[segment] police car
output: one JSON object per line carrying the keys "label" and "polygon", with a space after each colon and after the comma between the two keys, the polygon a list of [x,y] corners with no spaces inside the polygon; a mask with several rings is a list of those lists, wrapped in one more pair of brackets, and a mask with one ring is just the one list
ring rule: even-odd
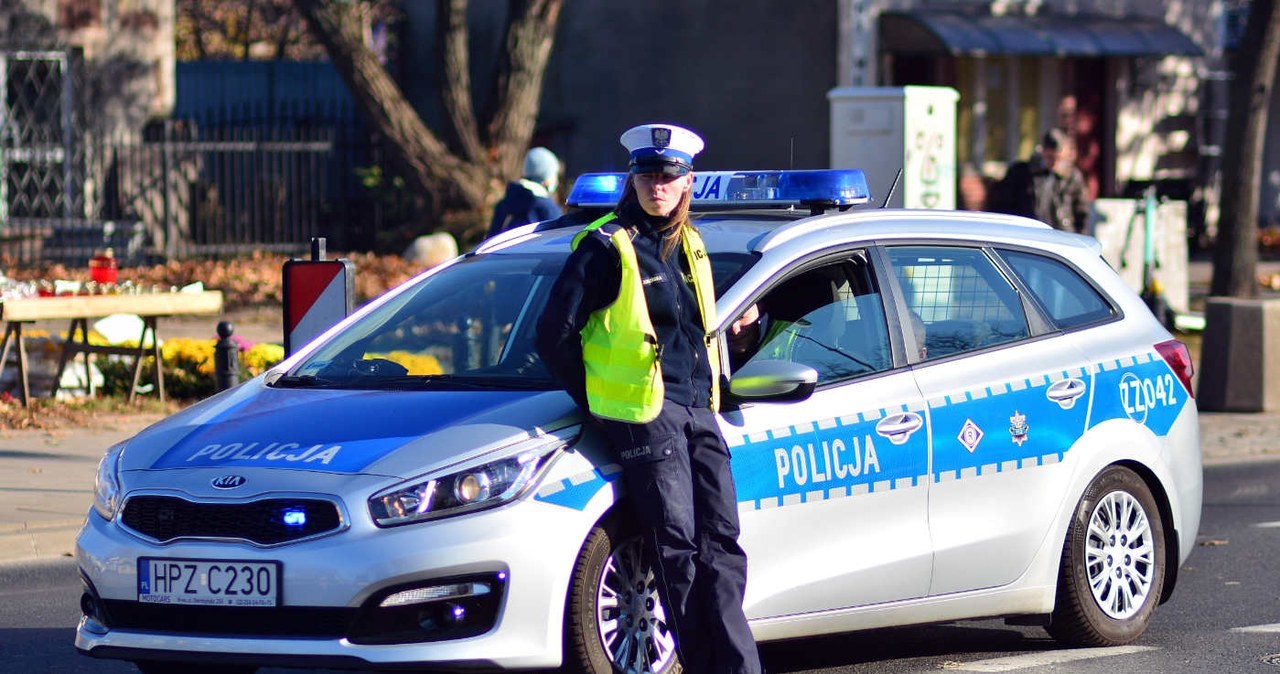
{"label": "police car", "polygon": [[[758,343],[723,354],[728,380],[720,424],[732,452],[744,546],[751,564],[744,609],[759,642],[880,627],[994,617],[1039,624],[1068,645],[1118,645],[1138,640],[1173,587],[1194,542],[1201,514],[1202,476],[1191,358],[1101,258],[1098,242],[1024,219],[984,213],[876,209],[860,170],[700,173],[694,186],[696,218],[714,264],[721,332],[747,311],[760,314]],[[674,641],[630,515],[617,461],[597,429],[552,382],[534,352],[533,325],[581,224],[616,202],[625,176],[593,173],[578,180],[570,199],[580,224],[541,223],[513,230],[379,298],[263,376],[190,407],[106,452],[76,553],[84,585],[75,648],[90,656],[135,661],[144,672],[245,671],[268,665],[499,671],[555,668],[592,674],[675,672]]]}

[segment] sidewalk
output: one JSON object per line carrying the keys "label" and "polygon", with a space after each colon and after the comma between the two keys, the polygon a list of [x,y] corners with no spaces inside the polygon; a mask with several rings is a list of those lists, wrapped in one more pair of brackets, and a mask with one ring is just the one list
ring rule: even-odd
{"label": "sidewalk", "polygon": [[[110,421],[101,427],[89,429],[0,431],[0,563],[56,559],[73,555],[75,537],[92,502],[95,476],[98,461],[106,449],[158,420],[159,416],[129,416]],[[1204,461],[1206,465],[1233,462],[1280,458],[1280,413],[1241,414],[1203,412],[1200,416]]]}
{"label": "sidewalk", "polygon": [[94,428],[46,430],[0,430],[0,563],[64,557],[73,554],[75,536],[92,502],[97,465],[105,450],[115,443],[128,438],[162,417],[153,414],[123,416],[109,420]]}

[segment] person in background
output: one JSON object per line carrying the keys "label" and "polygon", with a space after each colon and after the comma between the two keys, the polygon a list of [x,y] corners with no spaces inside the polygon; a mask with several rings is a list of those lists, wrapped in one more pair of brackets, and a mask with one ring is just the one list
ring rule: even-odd
{"label": "person in background", "polygon": [[1046,132],[1036,152],[1027,160],[1013,163],[1009,168],[1004,179],[997,184],[993,210],[1038,219],[1057,229],[1080,233],[1088,233],[1091,200],[1087,184],[1082,173],[1075,164],[1075,145],[1069,135],[1055,127]]}
{"label": "person in background", "polygon": [[583,228],[572,240],[572,251],[552,291],[537,328],[537,351],[550,371],[584,411],[597,421],[616,453],[627,492],[655,571],[684,672],[691,674],[761,674],[756,646],[742,607],[748,560],[738,541],[740,529],[736,491],[727,447],[716,420],[720,372],[719,347],[710,330],[717,326],[712,272],[706,249],[688,214],[693,184],[692,159],[705,145],[695,132],[668,124],[645,124],[626,131],[619,140],[630,152],[630,167],[622,196],[614,210]]}
{"label": "person in background", "polygon": [[508,230],[526,224],[557,218],[564,212],[552,197],[558,185],[560,170],[560,162],[554,153],[543,147],[534,147],[527,152],[524,162],[522,179],[508,183],[505,195],[496,205],[486,239]]}

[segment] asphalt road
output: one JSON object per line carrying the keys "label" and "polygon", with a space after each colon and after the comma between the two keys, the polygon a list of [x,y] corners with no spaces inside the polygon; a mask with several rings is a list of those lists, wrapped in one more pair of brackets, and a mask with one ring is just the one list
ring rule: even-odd
{"label": "asphalt road", "polygon": [[[1176,674],[1277,671],[1280,655],[1280,587],[1276,581],[1280,558],[1280,461],[1266,460],[1207,466],[1204,517],[1195,550],[1183,568],[1173,600],[1159,608],[1149,631],[1136,645],[1112,649],[1060,649],[1039,627],[1007,626],[1001,621],[978,621],[925,627],[884,630],[763,645],[760,651],[770,674],[897,674],[945,671],[1110,674],[1119,671]],[[78,655],[72,647],[79,585],[72,559],[55,559],[29,563],[0,565],[0,669],[17,673],[135,672],[127,663],[97,660]],[[262,670],[283,674],[286,670]]]}

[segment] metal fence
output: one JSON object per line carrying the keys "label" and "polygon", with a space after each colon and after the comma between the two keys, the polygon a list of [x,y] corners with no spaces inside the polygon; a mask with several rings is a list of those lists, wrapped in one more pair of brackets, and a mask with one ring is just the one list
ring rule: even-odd
{"label": "metal fence", "polygon": [[[234,129],[197,135],[180,123],[168,122],[146,132],[103,139],[83,138],[75,166],[9,160],[7,179],[24,187],[13,192],[3,224],[0,251],[14,262],[28,264],[38,261],[82,264],[97,251],[110,246],[123,264],[144,264],[170,258],[230,254],[256,250],[304,253],[311,236],[328,236],[340,241],[340,232],[326,232],[327,189],[326,158],[333,148],[330,130]],[[56,207],[69,201],[72,189],[85,191],[84,208],[76,210]]]}
{"label": "metal fence", "polygon": [[177,64],[177,99],[173,116],[194,122],[206,134],[232,135],[272,129],[325,130],[332,149],[323,160],[325,190],[320,208],[330,250],[377,250],[404,238],[398,230],[410,215],[412,199],[402,190],[393,188],[391,177],[382,173],[380,186],[371,188],[366,180],[366,170],[383,165],[380,139],[359,117],[355,100],[331,62],[250,61],[190,61]]}
{"label": "metal fence", "polygon": [[103,132],[77,93],[83,76],[75,52],[0,52],[0,263],[4,265],[32,265],[44,262],[82,264],[103,248],[111,248],[123,264],[149,264],[163,259],[237,254],[261,249],[288,254],[305,254],[312,237],[325,236],[333,250],[372,249],[382,222],[382,210],[371,192],[360,187],[355,167],[376,162],[376,149],[350,121],[350,112],[308,102],[245,102],[233,110],[153,123],[140,132]]}

